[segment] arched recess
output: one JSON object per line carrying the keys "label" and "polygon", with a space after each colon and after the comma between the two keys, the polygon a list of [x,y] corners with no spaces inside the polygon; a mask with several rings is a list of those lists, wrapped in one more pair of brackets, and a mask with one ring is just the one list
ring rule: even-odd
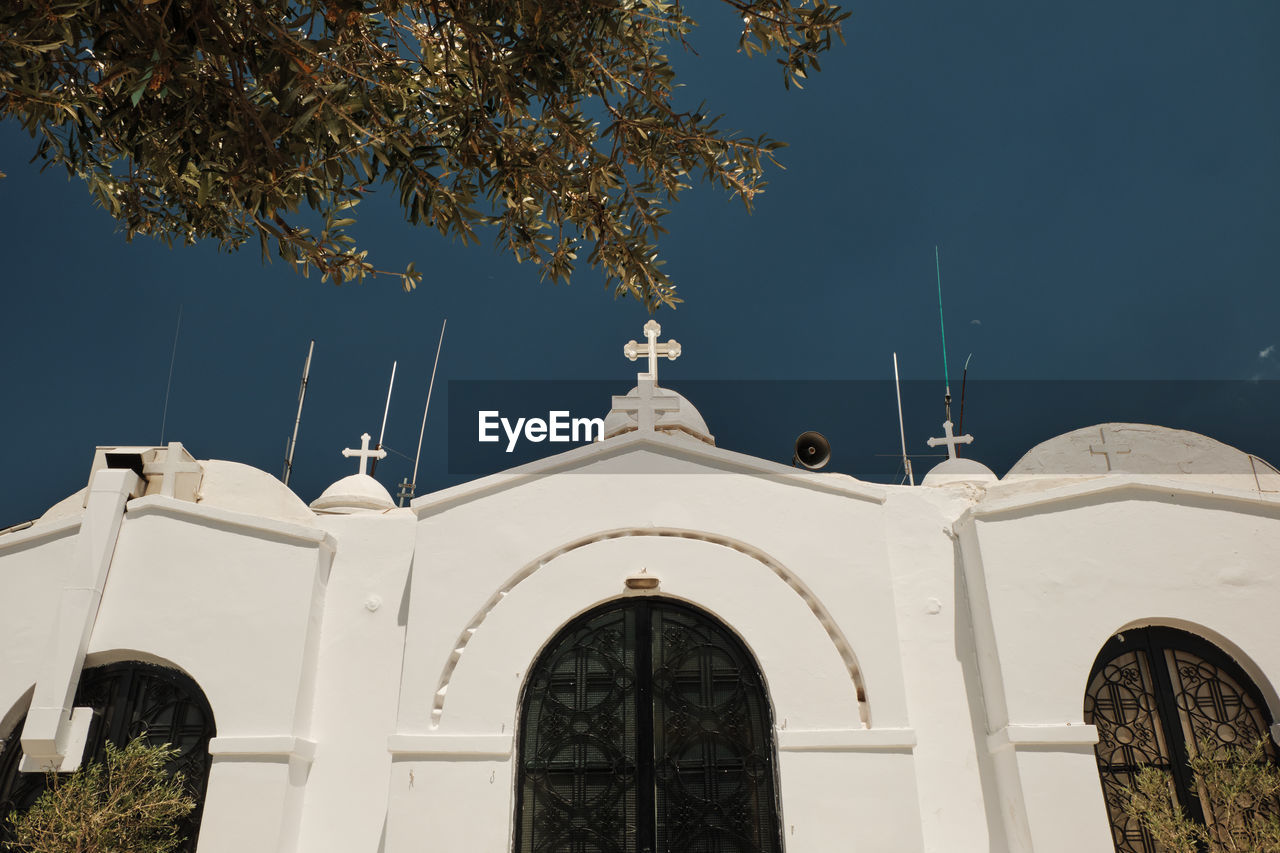
{"label": "arched recess", "polygon": [[[0,719],[0,850],[9,838],[6,832],[7,822],[4,818],[14,810],[28,807],[44,786],[38,775],[31,775],[25,780],[18,777],[18,765],[22,756],[19,740],[34,691],[34,684]],[[36,792],[32,795],[29,787]]]}
{"label": "arched recess", "polygon": [[[1094,749],[1115,846],[1118,853],[1157,853],[1159,847],[1142,825],[1125,813],[1124,806],[1142,768],[1149,766],[1168,772],[1172,782],[1171,797],[1190,818],[1214,830],[1217,819],[1214,802],[1207,802],[1187,763],[1204,749],[1247,748],[1264,739],[1268,760],[1275,762],[1278,755],[1270,734],[1274,719],[1263,690],[1238,659],[1198,632],[1159,624],[1147,624],[1118,631],[1104,646],[1095,661],[1085,693],[1084,720],[1098,728],[1099,740]],[[1280,799],[1268,808],[1280,816]]]}
{"label": "arched recess", "polygon": [[515,853],[554,849],[707,851],[729,849],[746,853],[781,853],[781,844],[771,706],[759,667],[743,642],[717,618],[683,602],[660,596],[642,596],[612,600],[573,619],[552,638],[533,664],[522,690],[517,735],[514,837]]}
{"label": "arched recess", "polygon": [[[171,744],[178,752],[167,768],[171,772],[181,772],[198,806],[178,827],[186,840],[179,850],[194,852],[211,762],[207,747],[216,730],[214,715],[203,692],[193,679],[179,670],[145,661],[119,659],[119,653],[104,653],[111,663],[83,668],[74,701],[74,706],[94,709],[85,750],[85,760],[103,761],[107,742],[120,746],[141,735],[152,745]],[[0,756],[0,812],[29,807],[46,788],[46,779],[42,774],[18,772],[22,751],[19,738],[25,721],[25,713],[15,724]],[[0,826],[0,844],[7,840],[4,828]]]}
{"label": "arched recess", "polygon": [[716,545],[746,556],[763,566],[784,583],[803,603],[820,625],[840,658],[855,691],[858,717],[863,727],[871,726],[870,712],[862,672],[851,645],[826,607],[798,576],[782,563],[765,552],[739,540],[719,535],[687,529],[654,527],[616,529],[587,535],[547,552],[528,562],[506,580],[473,616],[454,642],[453,649],[438,678],[431,711],[432,729],[440,727],[450,684],[459,663],[473,637],[496,607],[522,583],[556,559],[594,544],[633,537],[651,537],[692,540]]}

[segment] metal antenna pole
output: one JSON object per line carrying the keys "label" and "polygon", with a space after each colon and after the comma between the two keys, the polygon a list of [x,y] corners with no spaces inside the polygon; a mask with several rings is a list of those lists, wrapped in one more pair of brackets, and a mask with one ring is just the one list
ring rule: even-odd
{"label": "metal antenna pole", "polygon": [[313,338],[310,343],[308,353],[304,365],[298,400],[298,407],[292,436],[288,443],[283,478],[284,485],[288,485],[293,463],[294,452],[296,448],[296,442],[308,381],[315,342]]}
{"label": "metal antenna pole", "polygon": [[183,309],[183,305],[180,304],[175,330],[175,335],[171,355],[171,359],[162,414],[162,424],[160,434],[160,445],[165,445],[165,428],[167,420],[167,412],[170,396],[171,385],[178,342]]}
{"label": "metal antenna pole", "polygon": [[447,323],[447,317],[443,321],[432,372],[420,431],[420,435],[413,472],[412,479],[407,485],[407,489],[402,485],[399,505],[403,506],[406,498],[412,498],[416,491],[416,482],[427,416],[435,378]]}
{"label": "metal antenna pole", "polygon": [[942,343],[942,353],[943,357],[945,393],[944,400],[947,421],[951,420],[950,406],[951,402],[945,340],[945,326],[943,314],[941,281],[940,276],[940,258],[937,245],[935,243],[935,259],[937,278],[940,324]]}
{"label": "metal antenna pole", "polygon": [[[396,370],[398,362],[393,360],[393,365],[384,412],[384,417],[375,450],[381,450],[383,447],[383,439],[385,435],[385,431]],[[369,475],[372,476],[376,470],[376,465],[379,460],[375,456],[370,467]]]}
{"label": "metal antenna pole", "polygon": [[905,435],[902,406],[901,402],[899,373],[896,352],[894,352],[893,357],[895,380],[895,389],[897,397],[897,401],[903,462],[910,485],[914,487],[914,478],[910,460],[907,454],[905,440]]}

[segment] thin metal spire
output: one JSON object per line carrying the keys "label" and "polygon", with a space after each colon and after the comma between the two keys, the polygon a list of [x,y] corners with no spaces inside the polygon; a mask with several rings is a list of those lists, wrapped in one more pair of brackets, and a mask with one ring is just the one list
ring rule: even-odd
{"label": "thin metal spire", "polygon": [[165,445],[165,429],[167,421],[167,410],[169,402],[172,379],[180,330],[182,315],[184,306],[180,303],[175,329],[175,333],[171,355],[171,361],[169,369],[162,415],[162,424],[160,434],[160,446]]}
{"label": "thin metal spire", "polygon": [[[378,441],[374,450],[382,450],[390,403],[398,361],[393,361],[393,364],[384,411],[384,415]],[[369,472],[371,477],[375,473],[378,460],[379,459],[375,458]]]}
{"label": "thin metal spire", "polygon": [[935,259],[937,279],[937,286],[939,307],[940,327],[942,342],[942,348],[944,372],[944,380],[947,396],[950,396],[948,369],[946,350],[945,327],[942,298],[942,293],[940,273],[940,257],[937,244],[935,246]]}
{"label": "thin metal spire", "polygon": [[940,273],[940,259],[938,247],[935,243],[935,263],[936,267],[940,325],[942,344],[942,351],[944,371],[944,384],[945,388],[944,403],[947,421],[951,420],[950,406],[951,402],[951,394],[949,386],[949,379],[946,348],[945,327],[942,298],[942,293]]}
{"label": "thin metal spire", "polygon": [[416,483],[425,428],[435,378],[442,347],[447,321],[446,317],[443,322],[432,372],[420,430],[420,434],[413,472],[412,480],[406,483],[402,483],[399,497],[401,507],[406,499],[410,499],[416,494]]}
{"label": "thin metal spire", "polygon": [[962,382],[960,406],[959,417],[957,427],[958,431],[963,434],[963,421],[965,398],[965,391],[967,379],[967,370],[973,353],[970,353],[965,360],[962,375]]}
{"label": "thin metal spire", "polygon": [[309,376],[315,342],[313,338],[310,342],[308,353],[304,365],[298,400],[298,407],[293,432],[286,449],[286,457],[283,475],[283,482],[287,487],[293,464],[294,452],[296,448],[296,442]]}
{"label": "thin metal spire", "polygon": [[914,486],[914,477],[910,460],[907,454],[905,440],[905,434],[900,389],[900,384],[897,355],[894,351],[893,358],[895,381],[895,388],[897,400],[903,463],[910,486]]}

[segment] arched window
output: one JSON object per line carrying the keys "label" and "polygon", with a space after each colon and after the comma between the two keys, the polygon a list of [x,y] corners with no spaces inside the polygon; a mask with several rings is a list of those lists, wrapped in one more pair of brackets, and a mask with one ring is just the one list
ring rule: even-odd
{"label": "arched window", "polygon": [[576,618],[549,643],[528,674],[521,706],[514,848],[519,853],[777,853],[781,848],[775,781],[771,713],[762,677],[748,649],[724,626],[708,614],[667,598],[637,597],[610,603]]}
{"label": "arched window", "polygon": [[[86,759],[103,761],[107,741],[120,747],[141,734],[152,745],[171,744],[179,752],[168,768],[169,772],[182,771],[190,794],[196,799],[197,807],[182,823],[179,832],[187,838],[180,850],[194,852],[211,760],[207,746],[215,731],[213,715],[203,693],[194,681],[176,670],[139,662],[123,662],[83,670],[75,698],[74,706],[94,708],[86,748]],[[46,781],[42,774],[17,771],[22,753],[20,739],[25,718],[10,733],[0,754],[0,816],[29,807],[45,789]],[[0,826],[0,846],[9,839]]]}
{"label": "arched window", "polygon": [[[1172,628],[1152,627],[1125,631],[1108,641],[1094,664],[1085,700],[1084,719],[1098,728],[1097,759],[1117,852],[1124,853],[1156,853],[1158,847],[1138,823],[1124,814],[1125,788],[1132,789],[1142,767],[1152,766],[1170,773],[1173,784],[1170,794],[1192,819],[1211,826],[1215,823],[1212,806],[1198,789],[1187,764],[1206,740],[1216,746],[1238,745],[1247,748],[1268,734],[1272,720],[1261,695],[1245,673],[1227,654],[1198,636]],[[1274,747],[1268,740],[1268,755],[1275,761]]]}

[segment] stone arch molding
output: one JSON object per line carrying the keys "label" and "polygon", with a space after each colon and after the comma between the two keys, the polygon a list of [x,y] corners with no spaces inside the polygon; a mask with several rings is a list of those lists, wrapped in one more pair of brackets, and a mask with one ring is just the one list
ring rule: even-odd
{"label": "stone arch molding", "polygon": [[[869,728],[871,722],[861,668],[847,639],[825,606],[794,572],[766,552],[730,537],[679,528],[614,529],[582,537],[538,556],[513,573],[472,617],[457,638],[437,681],[431,712],[431,730],[439,730],[445,721],[446,703],[459,726],[505,728],[513,717],[524,675],[543,647],[569,619],[603,602],[627,594],[622,580],[643,569],[661,580],[657,594],[680,599],[714,614],[739,635],[758,660],[771,693],[779,728]],[[820,713],[843,715],[843,719],[817,719]]]}

